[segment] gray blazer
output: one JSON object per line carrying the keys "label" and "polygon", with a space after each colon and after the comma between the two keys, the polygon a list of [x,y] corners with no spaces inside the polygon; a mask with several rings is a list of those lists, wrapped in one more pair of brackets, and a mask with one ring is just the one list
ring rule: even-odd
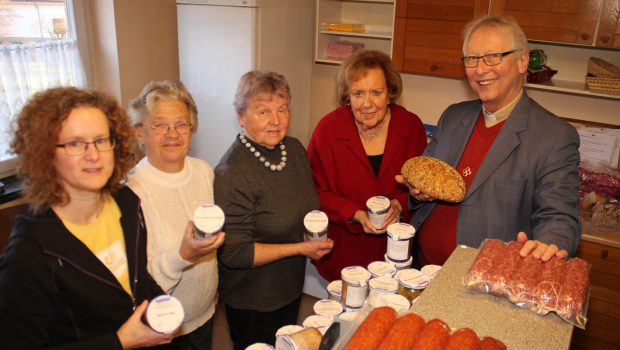
{"label": "gray blazer", "polygon": [[[554,244],[574,255],[581,237],[581,226],[578,215],[579,157],[579,137],[574,127],[553,115],[523,93],[522,97],[505,123],[482,163],[461,204],[457,221],[456,243],[477,248],[485,238],[497,238],[507,241],[515,240],[519,231],[524,231],[530,239],[535,239],[548,244]],[[437,157],[456,168],[482,108],[481,100],[473,100],[449,106],[440,118],[437,129],[424,155]],[[423,234],[423,223],[435,206],[435,201],[418,205],[411,222]]]}

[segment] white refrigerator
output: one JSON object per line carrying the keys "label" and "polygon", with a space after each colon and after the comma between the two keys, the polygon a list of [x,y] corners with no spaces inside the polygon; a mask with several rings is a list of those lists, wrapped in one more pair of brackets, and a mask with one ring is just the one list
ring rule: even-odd
{"label": "white refrigerator", "polygon": [[[291,88],[292,100],[290,105],[291,119],[288,134],[305,143],[309,138],[314,29],[314,0],[177,0],[177,9],[180,77],[197,102],[199,124],[197,133],[193,136],[190,155],[206,160],[211,166],[215,167],[240,130],[232,102],[238,80],[247,71],[254,69],[277,71],[285,76]],[[319,298],[325,298],[327,281],[321,278],[312,264],[307,261],[304,292]]]}
{"label": "white refrigerator", "polygon": [[211,166],[215,167],[240,130],[233,105],[234,95],[239,78],[246,72],[253,69],[269,70],[284,74],[290,84],[292,96],[291,107],[291,124],[288,134],[304,141],[308,137],[313,49],[314,0],[177,0],[177,10],[180,77],[197,102],[199,124],[197,133],[193,137],[190,155],[206,160]]}

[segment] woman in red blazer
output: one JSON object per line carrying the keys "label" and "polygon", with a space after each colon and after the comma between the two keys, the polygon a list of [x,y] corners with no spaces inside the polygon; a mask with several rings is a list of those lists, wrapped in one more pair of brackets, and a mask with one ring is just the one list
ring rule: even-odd
{"label": "woman in red blazer", "polygon": [[[402,215],[403,222],[409,222],[409,213],[402,208],[407,208],[408,193],[406,188],[396,182],[395,177],[407,159],[422,154],[427,144],[424,127],[419,117],[395,103],[402,91],[402,81],[397,69],[387,55],[381,52],[362,50],[350,56],[342,65],[336,79],[337,98],[340,106],[322,118],[316,127],[309,143],[308,150],[312,171],[320,201],[321,210],[327,213],[330,222],[328,235],[334,242],[333,251],[320,260],[314,262],[320,274],[329,281],[339,279],[342,268],[355,265],[367,266],[372,261],[383,260],[386,249],[386,229],[388,225],[399,220]],[[366,201],[371,197],[380,195],[390,199],[391,205],[381,229],[376,229],[367,215]]]}

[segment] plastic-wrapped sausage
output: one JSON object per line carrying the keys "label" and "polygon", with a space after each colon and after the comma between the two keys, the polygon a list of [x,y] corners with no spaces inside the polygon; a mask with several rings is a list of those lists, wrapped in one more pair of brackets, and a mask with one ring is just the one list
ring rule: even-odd
{"label": "plastic-wrapped sausage", "polygon": [[480,350],[507,350],[507,347],[500,341],[492,337],[487,337],[483,338],[480,342]]}
{"label": "plastic-wrapped sausage", "polygon": [[566,274],[566,260],[558,257],[552,257],[552,259],[544,263],[544,267],[538,285],[536,293],[538,297],[538,313],[546,313],[549,311],[555,311],[557,308],[557,304],[560,297],[561,290]]}
{"label": "plastic-wrapped sausage", "polygon": [[447,344],[444,350],[478,350],[479,348],[480,340],[478,336],[472,329],[468,328],[461,328],[451,334],[448,339]]}
{"label": "plastic-wrapped sausage", "polygon": [[416,314],[411,313],[406,315],[399,317],[392,326],[387,335],[377,350],[410,350],[423,329],[425,325],[424,319]]}
{"label": "plastic-wrapped sausage", "polygon": [[467,287],[479,290],[483,292],[488,292],[489,288],[488,284],[489,272],[492,266],[492,261],[495,257],[504,248],[504,244],[501,240],[491,239],[487,239],[483,244],[478,255],[474,261],[467,275],[466,284]]}
{"label": "plastic-wrapped sausage", "polygon": [[491,268],[488,271],[488,276],[489,292],[494,295],[501,297],[508,294],[508,289],[507,285],[510,279],[510,276],[514,271],[518,261],[521,259],[519,252],[523,246],[523,243],[512,241],[506,245],[502,245],[502,247],[498,248],[499,252],[493,259]]}
{"label": "plastic-wrapped sausage", "polygon": [[445,346],[447,342],[450,332],[449,327],[442,321],[438,319],[434,319],[428,322],[414,343],[412,348],[418,350],[442,350]]}
{"label": "plastic-wrapped sausage", "polygon": [[381,343],[388,333],[397,318],[396,311],[390,307],[379,307],[372,310],[353,335],[343,350],[375,350]]}
{"label": "plastic-wrapped sausage", "polygon": [[562,288],[558,302],[558,313],[561,317],[581,326],[585,325],[585,310],[584,310],[589,281],[589,274],[590,266],[586,261],[578,258],[572,258],[567,264],[566,271],[565,282]]}

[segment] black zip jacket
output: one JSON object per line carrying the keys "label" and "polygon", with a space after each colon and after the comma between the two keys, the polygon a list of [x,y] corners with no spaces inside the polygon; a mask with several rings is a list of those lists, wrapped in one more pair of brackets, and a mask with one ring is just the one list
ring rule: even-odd
{"label": "black zip jacket", "polygon": [[161,289],[147,272],[146,257],[146,233],[138,197],[126,186],[114,196],[122,214],[121,221],[125,241],[130,283],[134,297],[128,294],[113,275],[86,246],[68,231],[51,208],[38,216],[30,212],[17,218],[7,247],[0,257],[0,347],[8,349],[33,349],[48,348],[71,349],[121,349],[116,332],[143,300],[152,298],[163,293]]}

